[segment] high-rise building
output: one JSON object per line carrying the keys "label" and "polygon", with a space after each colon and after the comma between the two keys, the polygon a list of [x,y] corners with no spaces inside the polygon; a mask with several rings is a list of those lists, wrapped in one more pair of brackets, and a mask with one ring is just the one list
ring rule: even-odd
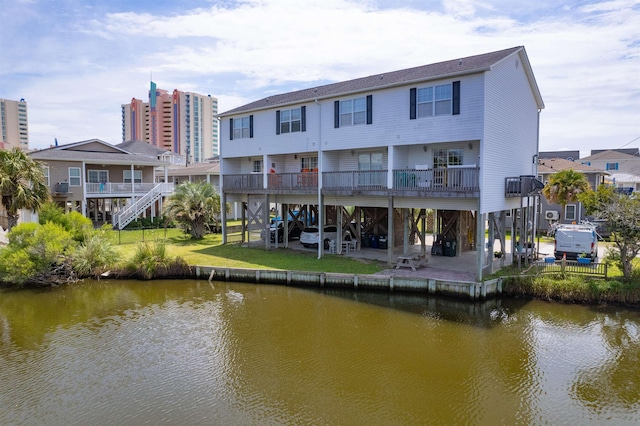
{"label": "high-rise building", "polygon": [[219,154],[218,143],[218,121],[216,117],[218,107],[217,98],[190,92],[183,92],[176,89],[170,94],[165,90],[158,88],[155,83],[151,82],[148,103],[134,98],[131,103],[122,105],[122,141],[139,140],[147,142],[159,148],[168,150],[185,157],[188,163],[200,162],[211,157]]}
{"label": "high-rise building", "polygon": [[27,152],[29,147],[27,102],[23,99],[19,101],[0,99],[0,112],[1,130],[0,149],[10,149],[17,146]]}

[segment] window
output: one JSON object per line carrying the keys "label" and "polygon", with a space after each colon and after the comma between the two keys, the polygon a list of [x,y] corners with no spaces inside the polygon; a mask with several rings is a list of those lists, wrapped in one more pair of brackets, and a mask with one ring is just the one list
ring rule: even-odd
{"label": "window", "polygon": [[81,186],[81,169],[78,167],[70,167],[69,170],[69,186]]}
{"label": "window", "polygon": [[606,170],[618,170],[618,163],[606,163]]}
{"label": "window", "polygon": [[[134,170],[134,183],[142,183],[142,171],[140,170]],[[126,183],[132,183],[131,180],[131,170],[124,170],[123,173],[123,182]]]}
{"label": "window", "polygon": [[108,176],[108,171],[106,170],[88,170],[88,183],[106,183],[109,181]]}
{"label": "window", "polygon": [[253,115],[246,117],[238,118],[234,119],[230,119],[230,140],[236,139],[249,138],[253,138]]}
{"label": "window", "polygon": [[373,173],[359,173],[359,185],[385,185],[385,174],[375,172],[383,170],[383,152],[369,152],[367,153],[360,153],[358,156],[358,171],[373,171]]}
{"label": "window", "polygon": [[45,179],[45,183],[47,187],[50,186],[50,170],[48,166],[44,166],[46,167],[43,167],[43,171]]}
{"label": "window", "polygon": [[253,172],[256,173],[261,173],[263,169],[262,167],[263,165],[263,161],[261,160],[254,160],[253,163]]}
{"label": "window", "polygon": [[449,166],[455,166],[463,164],[463,149],[435,149],[434,152],[434,158],[433,160],[434,168],[441,168]]}
{"label": "window", "polygon": [[366,97],[343,101],[340,102],[340,126],[347,126],[365,124],[366,112]]}
{"label": "window", "polygon": [[576,205],[574,204],[569,204],[565,206],[565,220],[575,221],[576,219]]}
{"label": "window", "polygon": [[276,134],[306,131],[306,106],[301,106],[303,107],[276,111]]}
{"label": "window", "polygon": [[442,115],[450,115],[452,111],[452,88],[451,84],[448,84],[431,87],[421,88],[417,90],[417,117],[424,117]]}
{"label": "window", "polygon": [[410,89],[410,119],[415,119],[419,117],[428,117],[444,115],[456,115],[460,114],[460,82],[456,81],[448,84],[417,88]]}
{"label": "window", "polygon": [[308,171],[312,171],[317,168],[318,160],[317,161],[317,156],[312,156],[314,157],[302,157],[301,160],[301,169],[304,170]]}
{"label": "window", "polygon": [[334,102],[334,127],[338,128],[342,126],[348,126],[364,124],[372,124],[372,94],[365,97]]}

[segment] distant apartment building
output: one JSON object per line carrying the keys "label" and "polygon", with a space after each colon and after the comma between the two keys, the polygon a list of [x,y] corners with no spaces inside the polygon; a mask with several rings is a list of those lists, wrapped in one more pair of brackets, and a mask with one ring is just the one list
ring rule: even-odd
{"label": "distant apartment building", "polygon": [[1,130],[0,149],[10,149],[14,147],[18,147],[26,151],[29,147],[28,124],[28,112],[27,103],[23,98],[19,101],[0,99],[0,112]]}
{"label": "distant apartment building", "polygon": [[216,97],[190,92],[183,92],[176,89],[171,93],[157,87],[155,83],[151,82],[148,102],[133,98],[131,103],[122,105],[122,142],[134,140],[144,141],[158,148],[173,152],[184,157],[186,163],[198,163],[219,154],[219,145],[218,121],[216,117],[218,110],[218,102]]}

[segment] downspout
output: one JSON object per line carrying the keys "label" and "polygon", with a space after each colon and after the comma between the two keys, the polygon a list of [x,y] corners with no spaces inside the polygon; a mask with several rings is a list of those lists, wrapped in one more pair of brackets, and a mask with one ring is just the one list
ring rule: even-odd
{"label": "downspout", "polygon": [[324,247],[324,225],[322,195],[322,189],[323,183],[322,178],[323,170],[322,147],[322,135],[321,106],[317,99],[313,100],[318,107],[318,175],[317,179],[318,185],[318,228],[319,232],[318,255],[318,259],[322,258]]}

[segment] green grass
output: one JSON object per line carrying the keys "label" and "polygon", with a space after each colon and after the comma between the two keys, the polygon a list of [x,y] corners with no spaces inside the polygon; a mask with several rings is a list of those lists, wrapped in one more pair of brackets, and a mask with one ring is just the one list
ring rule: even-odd
{"label": "green grass", "polygon": [[[242,247],[238,244],[231,244],[221,245],[221,234],[210,234],[199,240],[193,240],[179,230],[172,230],[165,241],[168,256],[183,258],[189,265],[212,266],[238,268],[267,269],[296,270],[324,272],[336,272],[360,274],[372,274],[388,268],[386,264],[382,262],[349,258],[344,256],[327,254],[321,259],[317,259],[317,253],[280,248],[267,251],[262,248],[254,248]],[[115,245],[123,259],[131,258],[135,253],[138,244],[131,244],[142,241],[142,231],[127,231],[130,235],[120,238],[128,242]],[[164,230],[156,236],[160,240],[164,240]],[[144,241],[153,241],[147,233]]]}

